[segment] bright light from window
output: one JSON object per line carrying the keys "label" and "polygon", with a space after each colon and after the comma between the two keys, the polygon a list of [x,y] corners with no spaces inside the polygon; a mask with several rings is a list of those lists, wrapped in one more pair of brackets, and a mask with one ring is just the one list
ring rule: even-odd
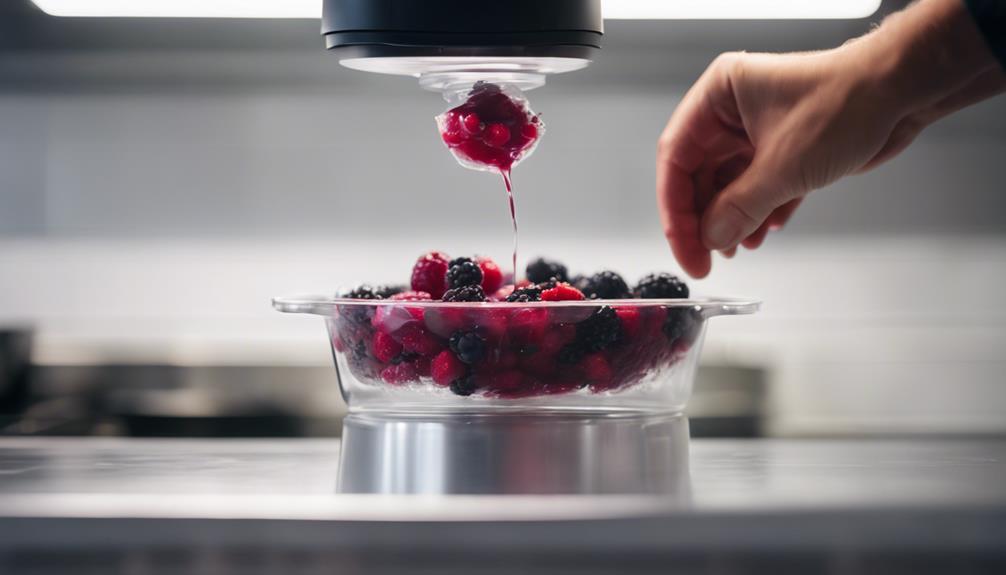
{"label": "bright light from window", "polygon": [[[602,0],[604,17],[610,19],[850,19],[871,16],[879,7],[882,0]],[[322,0],[32,0],[46,13],[57,16],[96,17],[167,17],[220,18],[320,18]],[[405,2],[415,2],[424,0],[401,0]]]}

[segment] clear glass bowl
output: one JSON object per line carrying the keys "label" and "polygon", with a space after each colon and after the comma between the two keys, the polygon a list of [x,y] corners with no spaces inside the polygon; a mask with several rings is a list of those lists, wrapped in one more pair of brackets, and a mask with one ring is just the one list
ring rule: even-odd
{"label": "clear glass bowl", "polygon": [[690,397],[707,320],[718,315],[750,314],[758,310],[759,302],[732,299],[600,300],[520,303],[452,303],[433,301],[360,300],[309,296],[273,299],[273,306],[281,312],[315,314],[325,318],[343,396],[351,412],[425,413],[448,412],[514,412],[535,410],[674,413],[683,411]]}

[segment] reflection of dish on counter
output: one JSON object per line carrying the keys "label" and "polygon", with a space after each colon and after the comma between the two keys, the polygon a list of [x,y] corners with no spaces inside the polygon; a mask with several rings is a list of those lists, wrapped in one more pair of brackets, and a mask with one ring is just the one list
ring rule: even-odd
{"label": "reflection of dish on counter", "polygon": [[339,493],[402,494],[621,494],[661,494],[669,502],[688,504],[690,497],[687,418],[668,416],[503,415],[396,417],[353,413],[344,422],[338,489]]}

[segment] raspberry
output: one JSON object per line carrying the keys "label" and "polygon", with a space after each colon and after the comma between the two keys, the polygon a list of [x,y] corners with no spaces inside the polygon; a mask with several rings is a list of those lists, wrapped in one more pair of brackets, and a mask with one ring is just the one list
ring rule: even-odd
{"label": "raspberry", "polygon": [[407,291],[403,290],[388,297],[387,299],[398,301],[430,301],[433,299],[430,293],[421,291]]}
{"label": "raspberry", "polygon": [[549,317],[548,310],[541,308],[526,308],[515,310],[510,319],[508,332],[512,343],[527,353],[529,347],[535,347],[539,346],[545,334]]}
{"label": "raspberry", "polygon": [[526,268],[526,276],[529,281],[536,284],[547,282],[553,278],[558,281],[566,282],[569,280],[567,267],[558,262],[538,258],[529,263]]}
{"label": "raspberry", "polygon": [[472,331],[467,332],[463,331],[458,331],[450,337],[449,347],[463,363],[473,364],[484,358],[486,354],[486,340],[476,332]]}
{"label": "raspberry", "polygon": [[425,330],[417,323],[406,325],[401,331],[401,340],[404,351],[417,354],[421,356],[430,357],[435,355],[441,351],[444,347],[442,341],[433,334]]}
{"label": "raspberry", "polygon": [[612,308],[607,305],[597,310],[587,319],[577,324],[575,344],[587,353],[601,351],[618,342],[623,336],[622,328],[618,316]]}
{"label": "raspberry", "polygon": [[624,335],[628,339],[633,339],[638,336],[642,328],[642,319],[640,310],[634,307],[614,307],[615,311],[621,323]]}
{"label": "raspberry", "polygon": [[448,338],[456,331],[462,328],[468,321],[468,310],[459,308],[451,308],[445,307],[441,308],[431,307],[424,310],[423,320],[427,328],[433,333],[444,338]]}
{"label": "raspberry", "polygon": [[605,384],[611,381],[613,374],[612,368],[606,358],[601,354],[592,354],[584,357],[580,363],[580,367],[583,369],[585,379],[592,384]]}
{"label": "raspberry", "polygon": [[542,301],[542,291],[539,287],[533,286],[514,289],[506,298],[506,302],[523,303],[538,301]]}
{"label": "raspberry", "polygon": [[447,288],[446,281],[446,274],[448,269],[449,259],[446,254],[434,251],[424,255],[419,258],[413,268],[411,279],[411,290],[429,293],[432,298],[437,299],[442,297]]}
{"label": "raspberry", "polygon": [[660,273],[658,274],[649,274],[643,277],[634,288],[634,296],[645,299],[660,299],[689,298],[689,287],[677,277],[667,273]]}
{"label": "raspberry", "polygon": [[483,302],[488,301],[480,285],[468,285],[448,290],[443,294],[442,301],[447,302]]}
{"label": "raspberry", "polygon": [[384,368],[380,374],[382,379],[387,383],[391,385],[398,385],[417,381],[418,375],[415,366],[409,362],[405,362],[395,365],[390,365]]}
{"label": "raspberry", "polygon": [[541,292],[541,301],[572,301],[585,299],[584,294],[579,290],[567,283],[558,283],[553,287],[546,289]]}
{"label": "raspberry", "polygon": [[446,274],[447,286],[452,289],[461,287],[481,285],[483,278],[483,273],[479,265],[470,258],[463,257],[451,260]]}
{"label": "raspberry", "polygon": [[444,350],[432,360],[431,369],[431,375],[435,383],[442,386],[447,386],[457,379],[465,375],[467,368],[457,357],[454,353],[448,350]]}
{"label": "raspberry", "polygon": [[[422,307],[415,307],[392,305],[377,306],[372,321],[373,326],[388,333],[394,333],[411,322],[423,321],[424,311]],[[424,292],[406,291],[391,296],[388,300],[399,301],[427,301],[431,299],[428,293]]]}
{"label": "raspberry", "polygon": [[488,298],[492,301],[507,301],[507,299],[514,291],[514,285],[504,285]]}
{"label": "raspberry", "polygon": [[389,334],[379,331],[375,333],[372,344],[374,357],[383,363],[389,363],[403,351],[403,345],[396,341]]}
{"label": "raspberry", "polygon": [[545,335],[542,341],[542,346],[541,351],[546,354],[556,354],[566,345],[574,341],[576,334],[576,329],[574,325],[570,324],[559,324],[553,326]]}
{"label": "raspberry", "polygon": [[484,292],[488,294],[493,293],[500,289],[503,283],[503,275],[498,265],[491,259],[487,257],[477,257],[475,261],[481,270],[482,274],[482,278],[481,285]]}
{"label": "raspberry", "polygon": [[632,295],[624,279],[618,274],[610,270],[606,270],[595,274],[586,280],[583,292],[585,296],[591,299],[624,299],[631,298]]}
{"label": "raspberry", "polygon": [[456,395],[463,396],[471,396],[478,388],[476,382],[473,376],[469,375],[457,379],[450,383],[450,391]]}

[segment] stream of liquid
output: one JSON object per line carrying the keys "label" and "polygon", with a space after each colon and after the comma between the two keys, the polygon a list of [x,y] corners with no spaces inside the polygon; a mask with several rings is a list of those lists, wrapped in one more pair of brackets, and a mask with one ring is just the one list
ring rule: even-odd
{"label": "stream of liquid", "polygon": [[510,174],[510,170],[500,170],[503,177],[507,193],[512,224],[512,231],[513,235],[512,244],[512,283],[516,284],[518,280],[517,262],[518,244],[518,228],[516,214],[515,202]]}

